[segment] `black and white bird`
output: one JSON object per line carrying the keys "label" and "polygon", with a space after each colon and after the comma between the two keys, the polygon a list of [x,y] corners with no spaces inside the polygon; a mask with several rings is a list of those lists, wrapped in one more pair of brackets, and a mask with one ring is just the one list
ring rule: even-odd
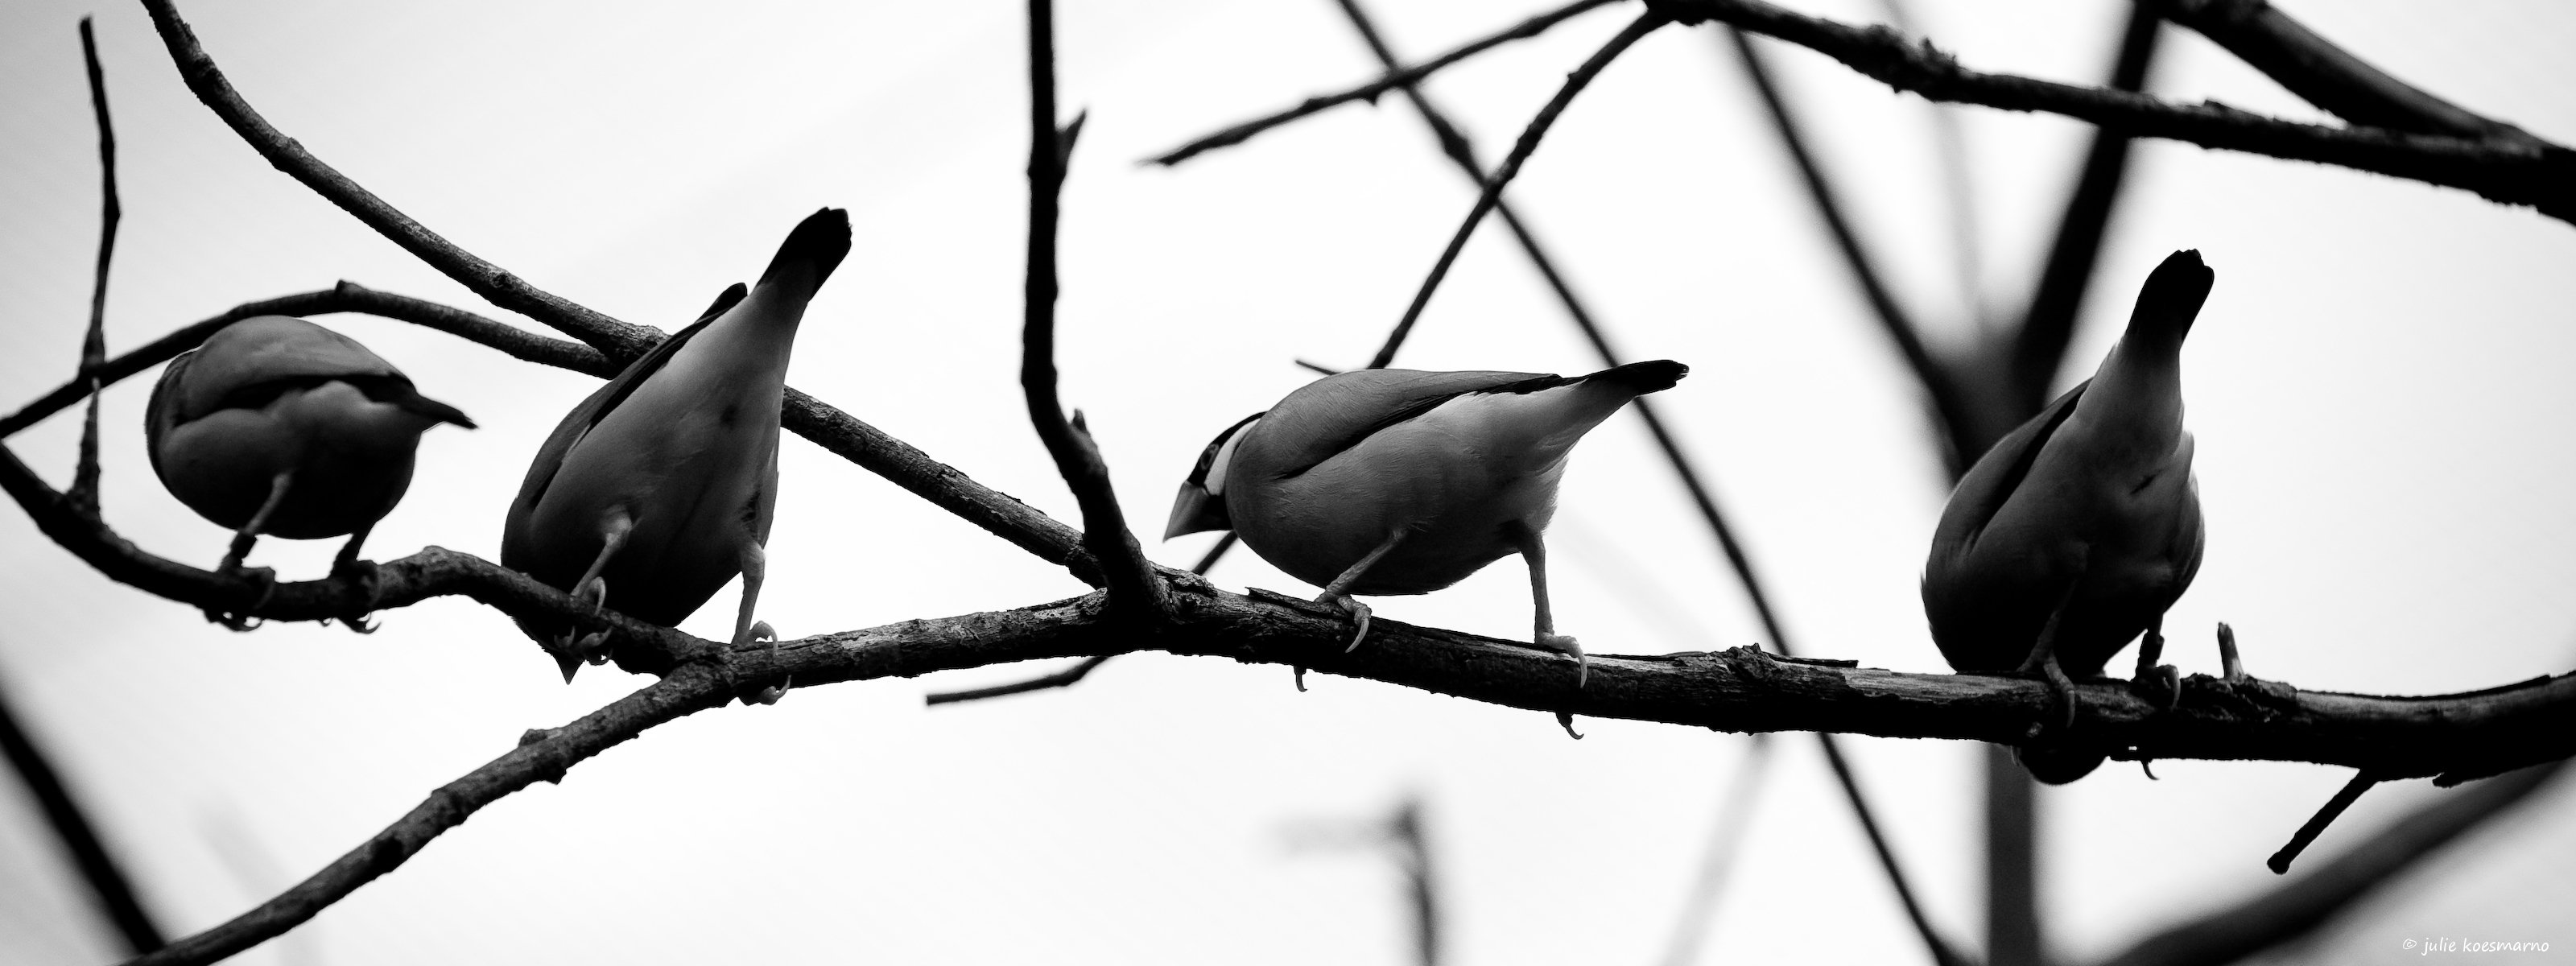
{"label": "black and white bird", "polygon": [[308,540],[349,535],[333,564],[335,576],[357,570],[359,550],[372,527],[398,504],[411,481],[419,437],[441,422],[473,429],[474,423],[456,408],[421,395],[406,375],[353,339],[301,318],[272,315],[242,319],[214,333],[200,347],[173,360],[161,376],[147,406],[146,437],[151,466],[167,490],[203,518],[237,531],[218,572],[234,575],[259,535]]}
{"label": "black and white bird", "polygon": [[[2138,669],[2139,686],[2160,685],[2168,702],[2176,694],[2173,668],[2158,666],[2161,617],[2188,587],[2202,560],[2205,532],[2192,471],[2193,439],[2184,429],[2178,353],[2215,280],[2196,251],[2179,251],[2165,259],[2145,281],[2125,333],[2092,378],[2067,392],[1984,454],[1962,479],[1941,516],[1927,561],[1922,594],[1934,640],[1954,670],[2035,673],[2049,681],[2070,724],[2075,710],[2071,678],[2096,676],[2120,649],[2144,632]],[[2062,750],[2042,741],[2020,749],[2022,761],[2039,780],[2055,784],[2080,778],[2103,760],[2098,752]]]}
{"label": "black and white bird", "polygon": [[[685,619],[739,573],[744,583],[733,644],[775,635],[753,617],[765,576],[765,544],[771,531],[778,483],[777,454],[785,375],[805,306],[849,251],[852,236],[845,211],[825,208],[796,225],[754,287],[732,286],[693,324],[658,345],[570,411],[537,453],[506,520],[500,561],[591,604],[667,627]],[[583,660],[605,661],[597,636],[578,639],[561,622],[521,621],[521,628],[555,655],[568,682]]]}
{"label": "black and white bird", "polygon": [[1578,663],[1578,687],[1589,669],[1576,638],[1555,632],[1548,596],[1543,538],[1569,452],[1582,436],[1637,396],[1670,388],[1689,371],[1681,363],[1662,360],[1629,364],[1580,377],[1509,372],[1370,369],[1332,375],[1296,390],[1269,410],[1237,422],[1209,444],[1176,497],[1165,536],[1231,528],[1258,555],[1291,575],[1324,588],[1317,602],[1339,605],[1358,623],[1352,649],[1366,636],[1371,610],[1351,595],[1421,594],[1445,588],[1511,552],[1523,555],[1532,578],[1535,646],[1565,653]]}

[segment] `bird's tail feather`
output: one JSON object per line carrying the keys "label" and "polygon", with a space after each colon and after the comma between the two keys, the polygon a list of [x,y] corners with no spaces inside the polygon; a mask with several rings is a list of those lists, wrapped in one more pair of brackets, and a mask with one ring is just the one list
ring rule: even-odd
{"label": "bird's tail feather", "polygon": [[1634,395],[1643,395],[1670,388],[1690,372],[1687,365],[1671,360],[1652,360],[1621,365],[1586,376],[1585,381],[1598,381],[1617,386]]}
{"label": "bird's tail feather", "polygon": [[2146,328],[2178,339],[2187,332],[2214,286],[2214,273],[2203,261],[2198,250],[2180,250],[2170,255],[2151,273],[2142,286],[2130,324],[2131,329]]}
{"label": "bird's tail feather", "polygon": [[787,280],[790,274],[801,269],[811,271],[810,279],[803,282],[809,289],[818,288],[845,258],[851,247],[851,230],[846,210],[828,207],[820,209],[799,223],[791,232],[759,279],[758,285],[765,287]]}

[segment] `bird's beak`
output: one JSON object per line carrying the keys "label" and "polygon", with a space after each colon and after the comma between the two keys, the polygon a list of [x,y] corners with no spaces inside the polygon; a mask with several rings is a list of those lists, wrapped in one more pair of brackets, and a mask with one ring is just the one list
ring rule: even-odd
{"label": "bird's beak", "polygon": [[1199,485],[1184,481],[1177,493],[1163,539],[1168,540],[1181,535],[1203,531],[1232,529],[1223,501]]}

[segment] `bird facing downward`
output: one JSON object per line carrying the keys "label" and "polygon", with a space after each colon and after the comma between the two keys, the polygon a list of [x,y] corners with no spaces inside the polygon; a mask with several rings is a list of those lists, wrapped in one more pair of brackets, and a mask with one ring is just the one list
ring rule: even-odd
{"label": "bird facing downward", "polygon": [[[2051,683],[2071,724],[2075,707],[2070,677],[2095,676],[2121,648],[2144,631],[2138,666],[2139,686],[2161,683],[2167,702],[2176,694],[2173,670],[2158,665],[2161,617],[2190,584],[2201,561],[2205,534],[2192,471],[2193,439],[2183,428],[2178,352],[2215,279],[2196,251],[2179,251],[2164,260],[2145,281],[2125,333],[2095,374],[1998,442],[1963,478],[1941,515],[1921,589],[1932,633],[1945,658],[1960,672],[2037,672]],[[2059,784],[2082,776],[2103,760],[2098,752],[2054,749],[2045,741],[2021,748],[2022,762],[2042,781]]]}
{"label": "bird facing downward", "polygon": [[335,576],[357,570],[357,553],[374,524],[393,509],[409,487],[420,434],[442,422],[473,429],[474,423],[454,407],[422,396],[404,374],[354,340],[301,318],[271,315],[243,319],[216,332],[197,349],[173,359],[156,385],[147,407],[146,440],[152,467],[167,490],[202,517],[238,532],[217,571],[235,575],[258,535],[300,539],[351,536],[333,562]]}
{"label": "bird facing downward", "polygon": [[1268,411],[1240,421],[1211,442],[1177,495],[1165,536],[1231,527],[1258,555],[1293,576],[1325,588],[1317,602],[1339,605],[1357,620],[1353,649],[1365,638],[1371,611],[1349,595],[1421,594],[1447,587],[1509,553],[1523,554],[1531,574],[1536,646],[1565,653],[1578,663],[1578,687],[1589,670],[1576,639],[1554,632],[1546,583],[1543,541],[1569,451],[1583,435],[1637,396],[1669,388],[1689,371],[1682,363],[1660,360],[1626,365],[1579,377],[1507,372],[1435,372],[1371,368],[1329,376],[1293,392]]}
{"label": "bird facing downward", "polygon": [[[754,287],[731,286],[695,323],[660,343],[570,411],[540,449],[507,516],[500,561],[590,603],[667,627],[689,616],[738,573],[745,579],[733,644],[773,635],[753,617],[765,573],[765,548],[776,500],[779,421],[794,337],[809,301],[846,255],[852,242],[846,212],[826,207],[796,225]],[[605,661],[599,634],[577,640],[561,622],[521,621],[521,628],[555,655],[568,682],[583,660]]]}

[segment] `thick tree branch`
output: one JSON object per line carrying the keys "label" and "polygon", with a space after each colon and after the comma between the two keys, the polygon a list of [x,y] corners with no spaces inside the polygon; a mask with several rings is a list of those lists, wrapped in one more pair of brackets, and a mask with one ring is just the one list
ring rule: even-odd
{"label": "thick tree branch", "polygon": [[2546,143],[2518,127],[2476,114],[2401,81],[2336,46],[2263,0],[2147,0],[2161,15],[2196,30],[2313,105],[2358,125],[2542,148]]}
{"label": "thick tree branch", "polygon": [[[1780,658],[1750,647],[1715,653],[1596,658],[1593,680],[1580,691],[1566,685],[1555,655],[1510,642],[1380,620],[1378,647],[1344,652],[1345,623],[1338,612],[1279,594],[1228,594],[1196,580],[1174,583],[1175,625],[1152,645],[1176,654],[1295,664],[1498,704],[1743,731],[1837,729],[1888,736],[2008,741],[2031,729],[2055,701],[2040,682],[2004,677],[1908,674]],[[1118,654],[1145,643],[1110,616],[1097,594],[1025,608],[902,623],[735,650],[726,662],[694,661],[678,667],[669,678],[561,730],[531,734],[529,744],[440,790],[410,815],[284,897],[148,962],[202,962],[279,932],[395,866],[481,806],[537,781],[559,778],[571,765],[663,721],[721,704],[741,686],[716,668],[758,681],[791,676],[808,685],[921,674],[1023,660]],[[2576,674],[2472,694],[2405,698],[2299,692],[2276,683],[2189,678],[2179,707],[2162,713],[2117,681],[2086,684],[2076,732],[2101,734],[2159,757],[2245,758],[2252,747],[2291,757],[2430,775],[2462,761],[2494,762],[2500,749],[2533,761],[2567,755],[2576,741]]]}
{"label": "thick tree branch", "polygon": [[1609,63],[1644,36],[1672,20],[1657,9],[1650,9],[1606,43],[1599,51],[1569,74],[1559,92],[1537,113],[1493,175],[1483,179],[1483,188],[1471,211],[1442,252],[1387,340],[1366,368],[1383,368],[1388,365],[1481,220],[1498,204],[1502,191],[1518,173],[1547,131],[1571,102]]}
{"label": "thick tree branch", "polygon": [[[1597,655],[1589,684],[1577,690],[1562,675],[1561,655],[1519,643],[1378,619],[1371,640],[1388,645],[1347,652],[1348,620],[1339,610],[1271,592],[1225,593],[1193,575],[1172,576],[1172,625],[1148,640],[1100,613],[1099,595],[990,615],[901,622],[886,627],[729,649],[726,663],[736,675],[759,683],[792,674],[801,686],[1053,658],[1097,657],[1145,649],[1310,668],[1512,707],[1750,732],[1812,731],[2018,744],[2059,702],[2043,682],[2004,676],[1915,674],[1853,667],[1848,662],[1775,656],[1753,647],[1648,657]],[[2412,697],[2304,691],[2280,682],[2187,677],[2176,708],[2165,712],[2112,679],[2079,684],[2081,712],[2066,739],[2100,747],[2114,758],[2302,761],[2367,769],[2391,779],[2432,776],[2445,785],[2576,754],[2576,673],[2468,693]],[[110,578],[178,602],[236,607],[247,616],[286,620],[338,619],[370,601],[355,578],[277,583],[272,591],[144,554],[97,522],[70,513],[61,497],[0,446],[0,483],[47,535]],[[378,566],[378,606],[399,608],[433,596],[462,595],[513,616],[546,614],[619,634],[621,666],[660,675],[712,657],[725,646],[588,607],[515,571],[452,550],[431,548]]]}
{"label": "thick tree branch", "polygon": [[[263,157],[427,263],[494,304],[515,311],[588,343],[619,365],[642,355],[665,336],[659,331],[627,324],[539,289],[445,240],[328,166],[265,121],[233,90],[168,0],[142,0],[191,90]],[[1102,572],[1074,531],[1007,496],[980,485],[896,439],[791,387],[782,411],[782,426],[1007,540],[1098,587]]]}
{"label": "thick tree branch", "polygon": [[1069,159],[1084,121],[1080,115],[1066,128],[1057,128],[1051,0],[1028,0],[1030,92],[1029,211],[1024,288],[1022,386],[1031,423],[1077,501],[1084,518],[1083,544],[1100,565],[1114,605],[1142,621],[1165,610],[1163,585],[1125,521],[1105,462],[1078,413],[1069,421],[1061,405],[1055,361],[1055,305],[1058,295],[1057,249],[1061,189]]}
{"label": "thick tree branch", "polygon": [[1714,19],[1810,48],[1891,87],[1933,100],[2065,115],[2138,136],[2164,138],[2216,148],[2334,165],[2472,191],[2499,203],[2531,206],[2559,220],[2576,220],[2576,153],[2557,145],[2502,144],[2373,128],[2338,128],[2283,121],[2208,102],[2198,105],[2173,104],[2150,96],[1970,70],[1942,51],[1884,26],[1861,27],[1799,14],[1758,0],[1657,0],[1655,6],[1690,20]]}
{"label": "thick tree branch", "polygon": [[1392,63],[1386,64],[1389,72],[1372,82],[1332,94],[1311,97],[1292,108],[1226,128],[1149,159],[1143,163],[1173,166],[1206,151],[1239,144],[1265,131],[1342,104],[1358,101],[1375,102],[1380,95],[1400,87],[1409,90],[1422,80],[1443,68],[1510,41],[1535,37],[1563,21],[1610,3],[1614,0],[1579,0],[1562,8],[1530,18],[1503,31],[1471,42],[1414,67],[1401,68]]}

